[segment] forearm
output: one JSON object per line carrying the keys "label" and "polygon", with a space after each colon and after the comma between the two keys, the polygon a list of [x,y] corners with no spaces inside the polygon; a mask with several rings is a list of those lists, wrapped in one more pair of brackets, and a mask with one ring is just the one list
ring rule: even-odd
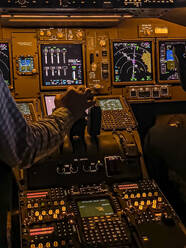
{"label": "forearm", "polygon": [[65,135],[68,134],[69,131],[74,121],[73,117],[69,110],[65,108],[60,108],[56,110],[55,110],[52,115],[38,122],[31,125],[30,124],[30,129],[28,132],[28,136],[30,136],[32,140],[32,143],[34,147],[32,156],[33,158],[33,162],[36,162],[47,155],[51,154],[64,140]]}

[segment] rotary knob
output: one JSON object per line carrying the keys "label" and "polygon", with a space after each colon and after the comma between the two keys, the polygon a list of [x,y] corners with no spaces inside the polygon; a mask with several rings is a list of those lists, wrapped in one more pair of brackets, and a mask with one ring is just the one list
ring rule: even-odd
{"label": "rotary knob", "polygon": [[18,0],[16,3],[20,5],[26,5],[24,4],[29,3],[25,0]]}
{"label": "rotary knob", "polygon": [[47,35],[49,38],[52,34],[50,30],[47,31]]}
{"label": "rotary knob", "polygon": [[82,39],[83,35],[83,32],[82,31],[78,31],[76,34],[77,38]]}
{"label": "rotary knob", "polygon": [[105,47],[106,46],[106,42],[103,38],[101,41],[100,39],[100,45],[101,47]]}
{"label": "rotary knob", "polygon": [[57,35],[57,37],[61,39],[62,37],[63,39],[64,34],[62,32],[58,32]]}
{"label": "rotary knob", "polygon": [[40,36],[44,36],[44,34],[45,34],[43,30],[40,31]]}

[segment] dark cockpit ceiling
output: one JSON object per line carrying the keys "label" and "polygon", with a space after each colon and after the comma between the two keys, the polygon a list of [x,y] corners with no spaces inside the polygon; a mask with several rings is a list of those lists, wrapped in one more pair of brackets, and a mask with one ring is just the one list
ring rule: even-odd
{"label": "dark cockpit ceiling", "polygon": [[[121,7],[113,6],[111,7],[104,4],[112,2],[118,2],[122,3],[122,1],[106,1],[102,0],[103,6],[99,8],[97,7],[93,8],[89,7],[68,7],[60,7],[56,5],[51,4],[51,6],[46,8],[45,6],[36,8],[31,5],[27,6],[21,5],[22,1],[19,7],[19,0],[13,5],[0,4],[0,21],[2,26],[10,26],[23,27],[44,26],[52,25],[59,26],[61,25],[66,26],[87,26],[98,27],[115,26],[120,22],[124,22],[126,18],[159,18],[174,23],[181,25],[186,26],[186,0],[179,0],[171,1],[175,4],[162,5],[157,3],[156,6],[152,5],[137,6],[129,5]],[[48,22],[49,18],[51,20]]]}

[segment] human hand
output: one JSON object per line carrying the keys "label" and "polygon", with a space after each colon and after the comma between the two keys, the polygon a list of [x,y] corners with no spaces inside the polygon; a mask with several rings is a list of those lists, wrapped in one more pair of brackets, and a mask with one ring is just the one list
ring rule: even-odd
{"label": "human hand", "polygon": [[55,100],[55,104],[56,108],[62,107],[66,107],[72,114],[75,120],[77,120],[81,118],[84,113],[86,109],[94,105],[96,103],[92,100],[93,96],[93,95],[90,89],[88,87],[87,89],[81,88],[76,89],[72,87],[70,87],[63,95],[59,94],[56,95]]}

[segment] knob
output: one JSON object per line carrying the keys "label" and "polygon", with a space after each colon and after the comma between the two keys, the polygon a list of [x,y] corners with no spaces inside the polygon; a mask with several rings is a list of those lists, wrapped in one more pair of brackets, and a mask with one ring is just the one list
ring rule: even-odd
{"label": "knob", "polygon": [[78,31],[76,34],[77,38],[81,39],[83,36],[83,32],[82,31]]}
{"label": "knob", "polygon": [[27,3],[27,1],[25,0],[18,0],[18,4],[23,5]]}
{"label": "knob", "polygon": [[61,39],[62,37],[63,39],[64,34],[62,32],[58,32],[57,35],[57,37]]}
{"label": "knob", "polygon": [[32,69],[32,73],[35,74],[37,73],[37,71],[34,67],[34,69]]}
{"label": "knob", "polygon": [[49,38],[52,34],[50,30],[47,31],[47,35]]}
{"label": "knob", "polygon": [[100,40],[100,45],[101,47],[105,47],[106,45],[106,41],[104,40]]}
{"label": "knob", "polygon": [[43,30],[40,31],[40,36],[44,36],[44,34],[45,34]]}
{"label": "knob", "polygon": [[97,69],[97,64],[96,63],[92,63],[91,65],[91,69],[94,73]]}

